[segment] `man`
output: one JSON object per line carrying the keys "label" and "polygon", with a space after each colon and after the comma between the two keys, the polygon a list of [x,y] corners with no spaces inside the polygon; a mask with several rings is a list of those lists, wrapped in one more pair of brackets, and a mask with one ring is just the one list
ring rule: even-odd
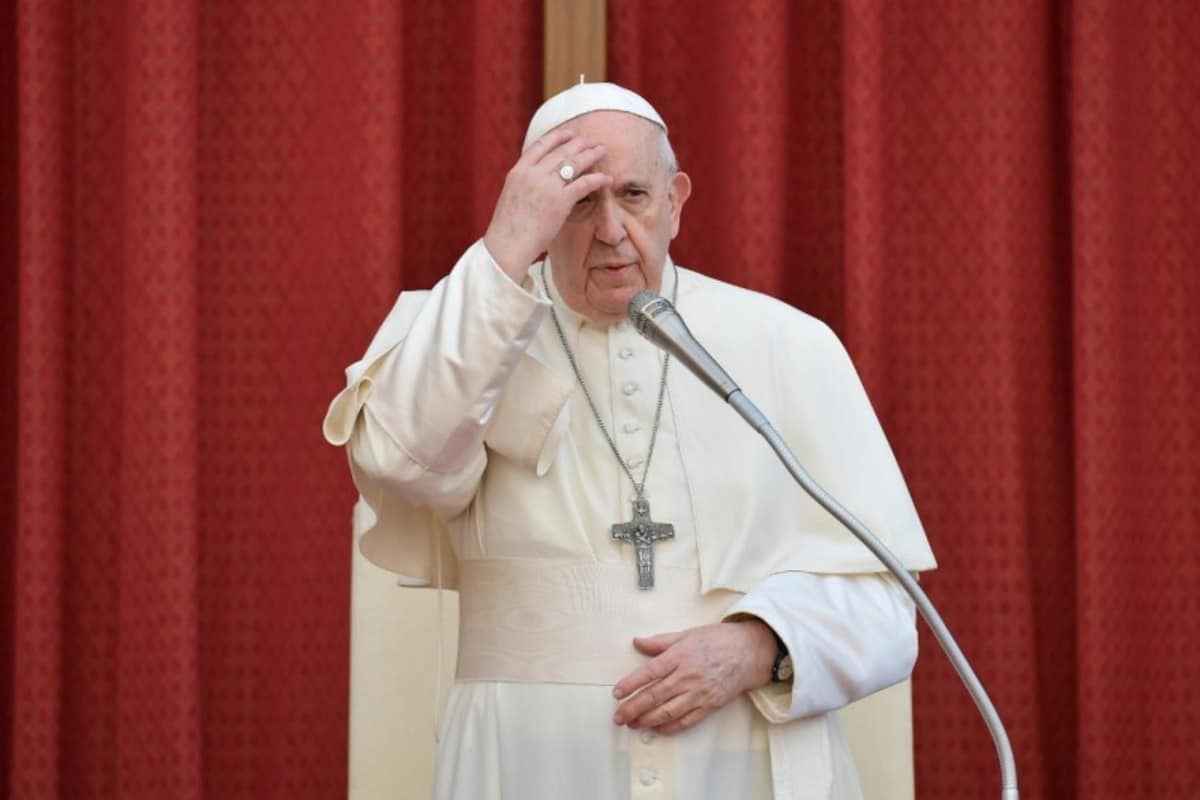
{"label": "man", "polygon": [[676,164],[661,117],[642,97],[612,84],[580,84],[548,100],[531,120],[523,152],[508,175],[487,232],[431,292],[404,293],[328,412],[325,437],[348,448],[353,476],[368,509],[363,553],[413,584],[457,587],[461,593],[459,663],[442,730],[435,794],[438,798],[846,798],[859,796],[857,778],[833,709],[907,677],[917,653],[912,606],[867,550],[795,486],[770,452],[720,399],[637,335],[625,318],[629,298],[644,288],[673,299],[695,333],[772,420],[819,482],[886,541],[911,570],[932,568],[934,562],[897,467],[845,352],[825,325],[783,304],[676,267],[668,256],[692,183]]}

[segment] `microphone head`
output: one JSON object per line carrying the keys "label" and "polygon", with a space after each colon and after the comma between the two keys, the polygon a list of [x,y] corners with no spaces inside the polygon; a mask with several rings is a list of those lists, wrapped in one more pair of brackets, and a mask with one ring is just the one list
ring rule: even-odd
{"label": "microphone head", "polygon": [[643,290],[636,293],[631,299],[628,305],[628,315],[639,334],[652,339],[649,328],[655,318],[665,313],[674,312],[674,308],[668,300],[648,290]]}
{"label": "microphone head", "polygon": [[631,298],[628,304],[628,315],[631,321],[635,322],[645,307],[660,296],[648,290],[640,290]]}

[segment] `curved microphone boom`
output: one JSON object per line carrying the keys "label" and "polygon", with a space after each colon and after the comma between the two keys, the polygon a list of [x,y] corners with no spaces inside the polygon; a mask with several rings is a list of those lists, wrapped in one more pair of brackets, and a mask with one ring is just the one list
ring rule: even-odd
{"label": "curved microphone boom", "polygon": [[868,528],[822,488],[805,470],[780,435],[713,358],[695,339],[672,304],[664,298],[648,291],[640,291],[631,299],[628,309],[630,320],[641,335],[675,357],[725,400],[763,436],[795,479],[810,496],[837,519],[883,563],[910,596],[961,679],[984,719],[996,747],[1000,763],[1002,786],[1002,800],[1018,800],[1016,764],[1006,731],[989,697],[932,603],[902,563]]}

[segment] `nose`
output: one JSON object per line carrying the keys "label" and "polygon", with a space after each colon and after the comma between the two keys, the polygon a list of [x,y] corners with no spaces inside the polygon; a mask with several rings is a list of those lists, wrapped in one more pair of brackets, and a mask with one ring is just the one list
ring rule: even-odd
{"label": "nose", "polygon": [[619,244],[627,237],[623,219],[623,211],[612,197],[601,197],[597,210],[598,217],[596,221],[595,238],[606,245],[614,246]]}

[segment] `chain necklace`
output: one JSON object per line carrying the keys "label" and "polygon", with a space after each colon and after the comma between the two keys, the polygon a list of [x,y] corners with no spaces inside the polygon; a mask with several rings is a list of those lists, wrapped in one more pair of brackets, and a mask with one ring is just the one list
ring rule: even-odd
{"label": "chain necklace", "polygon": [[[637,480],[621,454],[602,417],[589,391],[552,302],[550,311],[552,320],[565,354],[596,422],[615,457],[632,484],[635,492],[632,502],[633,516],[629,522],[611,525],[612,539],[634,544],[639,589],[649,589],[654,587],[654,569],[653,546],[655,542],[674,538],[674,529],[672,524],[654,522],[650,516],[650,507],[644,490],[661,420],[670,354],[664,353],[660,382],[649,446],[641,481]],[[678,292],[678,274],[676,272],[671,301],[674,303]],[[541,276],[544,289],[550,297],[544,263]]]}

